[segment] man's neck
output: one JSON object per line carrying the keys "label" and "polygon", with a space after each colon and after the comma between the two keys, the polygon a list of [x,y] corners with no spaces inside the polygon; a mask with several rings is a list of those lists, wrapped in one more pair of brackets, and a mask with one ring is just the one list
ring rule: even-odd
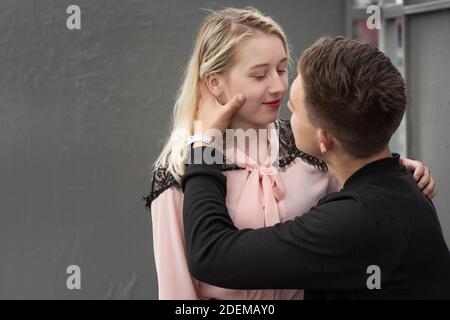
{"label": "man's neck", "polygon": [[375,161],[382,159],[391,157],[390,149],[387,146],[384,150],[379,153],[370,157],[361,159],[355,158],[347,154],[342,152],[338,155],[334,154],[329,156],[325,161],[329,169],[330,173],[338,179],[339,183],[343,186],[347,179],[352,175],[358,170],[368,164]]}

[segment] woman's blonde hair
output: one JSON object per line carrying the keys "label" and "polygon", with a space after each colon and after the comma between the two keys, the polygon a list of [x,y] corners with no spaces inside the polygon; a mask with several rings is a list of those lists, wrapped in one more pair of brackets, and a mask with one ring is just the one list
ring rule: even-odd
{"label": "woman's blonde hair", "polygon": [[173,112],[173,122],[170,136],[161,153],[155,163],[155,168],[166,168],[179,183],[185,172],[185,162],[187,155],[187,143],[189,136],[193,134],[194,124],[199,97],[199,85],[206,75],[213,73],[223,73],[230,69],[232,64],[236,46],[252,35],[252,31],[259,31],[269,34],[276,34],[282,41],[289,60],[289,46],[285,35],[280,25],[271,18],[263,15],[257,10],[253,8],[238,9],[234,8],[227,8],[219,11],[214,11],[204,19],[197,36],[194,49],[184,74],[184,80],[179,90]]}

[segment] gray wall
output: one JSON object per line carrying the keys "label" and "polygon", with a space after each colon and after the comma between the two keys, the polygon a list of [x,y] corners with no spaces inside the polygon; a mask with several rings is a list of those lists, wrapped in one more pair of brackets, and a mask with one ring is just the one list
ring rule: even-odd
{"label": "gray wall", "polygon": [[[408,98],[409,102],[407,115],[408,147],[408,156],[422,160],[430,167],[438,185],[438,194],[433,201],[437,210],[447,243],[450,244],[450,203],[448,193],[450,186],[450,168],[448,164],[450,157],[450,65],[448,58],[450,51],[450,9],[415,15],[407,17],[406,40],[406,71],[408,90]],[[420,1],[414,1],[415,5]]]}
{"label": "gray wall", "polygon": [[[153,260],[151,223],[141,198],[149,189],[151,164],[155,159],[166,135],[175,92],[197,28],[205,13],[199,8],[252,5],[270,14],[282,23],[291,41],[295,57],[314,40],[324,34],[336,35],[344,33],[344,8],[342,0],[241,1],[99,0],[31,0],[27,1],[1,0],[0,5],[0,166],[0,298],[85,299],[103,298],[116,299],[157,298],[157,283]],[[82,12],[82,31],[69,31],[66,27],[66,8],[71,4],[80,5]],[[66,289],[66,267],[73,264],[81,266],[82,288],[79,292]]]}

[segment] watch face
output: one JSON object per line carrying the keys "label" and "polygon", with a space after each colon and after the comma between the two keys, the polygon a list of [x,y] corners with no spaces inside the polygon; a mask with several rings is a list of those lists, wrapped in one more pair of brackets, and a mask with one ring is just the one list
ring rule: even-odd
{"label": "watch face", "polygon": [[214,139],[208,136],[195,135],[190,137],[189,136],[188,143],[187,143],[190,147],[193,143],[198,142],[202,142],[209,145],[213,143]]}
{"label": "watch face", "polygon": [[205,140],[204,142],[207,144],[211,144],[212,143],[212,139],[209,137],[205,137],[204,141]]}

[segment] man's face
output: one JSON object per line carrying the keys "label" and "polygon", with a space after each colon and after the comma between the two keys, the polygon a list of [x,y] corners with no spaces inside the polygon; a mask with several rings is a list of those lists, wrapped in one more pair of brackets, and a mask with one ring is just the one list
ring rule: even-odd
{"label": "man's face", "polygon": [[292,113],[291,118],[291,124],[297,148],[308,154],[318,157],[321,156],[318,138],[318,130],[311,122],[308,116],[305,104],[303,83],[300,74],[299,74],[292,84],[290,91],[290,98],[288,102],[288,107]]}

